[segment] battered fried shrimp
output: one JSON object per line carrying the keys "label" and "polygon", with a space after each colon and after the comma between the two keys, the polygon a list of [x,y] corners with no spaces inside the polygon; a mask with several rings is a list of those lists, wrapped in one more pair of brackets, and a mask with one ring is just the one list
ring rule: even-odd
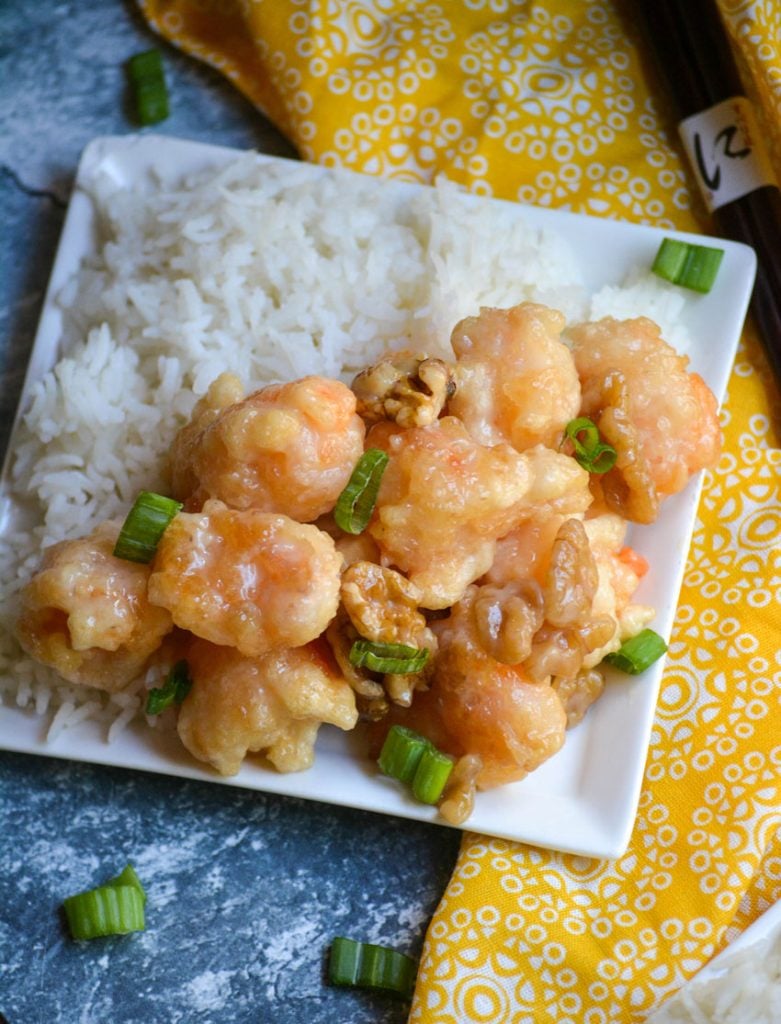
{"label": "battered fried shrimp", "polygon": [[502,664],[484,652],[476,634],[472,610],[477,588],[470,587],[449,618],[433,625],[439,641],[439,649],[429,691],[417,694],[411,707],[401,720],[428,737],[440,748],[456,756],[477,755],[482,763],[475,777],[478,788],[485,789],[523,778],[559,750],[565,741],[566,715],[560,699],[548,682],[536,683],[527,675],[522,666]]}
{"label": "battered fried shrimp", "polygon": [[[195,423],[183,429],[190,432],[174,444],[173,478],[184,490],[174,490],[174,495],[196,509],[207,497],[218,498],[231,507],[281,513],[301,522],[311,522],[332,509],[363,451],[365,429],[363,421],[357,414],[355,396],[345,384],[322,377],[310,376],[290,383],[268,386],[221,410],[216,416],[203,412],[204,426],[197,431]],[[193,494],[188,489],[194,479],[198,484]]]}
{"label": "battered fried shrimp", "polygon": [[688,361],[663,340],[658,326],[646,318],[619,321],[609,317],[599,321],[575,326],[570,333],[573,354],[583,390],[582,413],[595,421],[604,437],[619,452],[616,466],[600,480],[609,507],[636,521],[646,523],[655,520],[660,500],[681,490],[695,472],[714,464],[720,453],[721,441],[715,397],[699,375],[687,371]]}
{"label": "battered fried shrimp", "polygon": [[541,305],[526,302],[509,309],[482,308],[479,315],[461,320],[452,331],[451,342],[457,356],[456,375],[457,391],[448,406],[448,411],[462,420],[473,437],[485,444],[509,443],[521,451],[539,443],[557,446],[567,423],[577,415],[580,404],[580,387],[572,355],[559,336],[566,321],[561,313]]}
{"label": "battered fried shrimp", "polygon": [[368,529],[379,546],[383,559],[407,575],[423,592],[422,607],[442,610],[458,600],[467,586],[487,571],[493,560],[497,538],[508,532],[523,515],[536,480],[530,459],[504,444],[488,447],[474,441],[459,420],[449,416],[426,428],[415,428],[391,435],[370,433],[369,444],[384,443],[390,456],[381,484],[374,515]]}
{"label": "battered fried shrimp", "polygon": [[448,400],[455,392],[455,382],[452,368],[443,360],[403,351],[386,355],[381,361],[358,374],[352,382],[352,389],[358,400],[357,411],[368,424],[387,419],[404,428],[429,425],[438,418]]}
{"label": "battered fried shrimp", "polygon": [[263,752],[280,772],[300,771],[311,766],[314,756],[314,745],[319,727],[324,721],[347,731],[356,725],[357,715],[352,691],[335,666],[326,645],[319,641],[299,647],[271,652],[256,658],[245,658],[234,648],[215,645],[203,640],[193,640],[187,652],[188,669],[194,683],[179,712],[178,731],[183,744],[197,759],[209,763],[223,776],[236,775],[247,752]]}
{"label": "battered fried shrimp", "polygon": [[201,513],[181,513],[170,524],[159,544],[149,582],[149,600],[169,610],[176,624],[213,643],[236,647],[246,657],[257,657],[272,650],[305,644],[321,634],[337,611],[342,560],[331,538],[314,526],[297,523],[285,516],[251,510],[232,510],[218,500],[207,500]]}
{"label": "battered fried shrimp", "polygon": [[[194,468],[194,460],[204,432],[219,416],[225,409],[241,401],[244,396],[244,388],[238,377],[229,373],[223,373],[212,382],[206,394],[196,403],[189,422],[176,435],[170,453],[170,461],[172,493],[190,506],[190,500],[198,489],[199,481]],[[200,506],[197,501],[192,504],[193,509]]]}
{"label": "battered fried shrimp", "polygon": [[115,558],[112,553],[120,528],[120,523],[105,522],[84,538],[58,543],[45,551],[41,567],[21,593],[21,614],[16,626],[16,634],[22,647],[36,660],[50,666],[71,683],[93,686],[111,693],[119,690],[139,674],[150,656],[174,626],[169,611],[149,603],[147,596],[149,566]]}
{"label": "battered fried shrimp", "polygon": [[584,526],[598,571],[598,584],[592,606],[594,616],[609,616],[615,624],[612,635],[605,643],[595,648],[584,660],[584,668],[594,667],[609,653],[617,649],[624,640],[637,634],[653,620],[655,612],[651,606],[634,602],[634,596],[645,568],[641,560],[625,543],[628,524],[618,514],[608,513],[584,521]]}

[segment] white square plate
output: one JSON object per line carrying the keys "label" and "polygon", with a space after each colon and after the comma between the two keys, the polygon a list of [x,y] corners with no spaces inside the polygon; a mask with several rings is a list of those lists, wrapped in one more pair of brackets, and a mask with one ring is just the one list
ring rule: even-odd
{"label": "white square plate", "polygon": [[[570,732],[563,750],[524,781],[478,795],[469,830],[587,856],[616,857],[625,851],[633,826],[662,671],[660,661],[640,677],[609,679],[605,692],[580,725]],[[314,767],[302,773],[282,775],[248,759],[237,776],[224,780],[189,758],[177,739],[135,722],[108,745],[104,726],[86,722],[61,732],[52,742],[44,742],[46,724],[29,711],[0,705],[0,748],[29,753],[144,770],[295,796],[440,823],[435,810],[412,802],[395,783],[380,776],[363,754],[361,741],[329,727],[321,728]],[[20,406],[23,410],[30,385],[57,361],[61,319],[55,298],[85,256],[95,252],[95,210],[82,185],[100,167],[124,185],[154,167],[188,173],[235,158],[237,151],[148,135],[94,140],[83,155],[47,293]],[[692,337],[691,367],[703,376],[719,399],[723,398],[754,279],[755,257],[750,247],[723,240],[718,243],[725,251],[717,285],[709,295],[688,297],[682,319]],[[591,292],[610,284],[620,284],[631,266],[650,266],[662,238],[674,232],[501,202],[507,220],[521,216],[530,226],[555,231],[569,243],[580,263],[586,287]],[[632,541],[653,567],[641,586],[637,599],[658,609],[653,628],[669,637],[697,508],[700,481],[693,481],[685,491],[666,502],[659,520]],[[377,188],[414,190],[422,186],[377,180]],[[5,494],[5,513],[0,531],[8,530],[14,514]],[[701,238],[675,232],[675,237],[702,242]],[[312,165],[313,176],[323,172]]]}

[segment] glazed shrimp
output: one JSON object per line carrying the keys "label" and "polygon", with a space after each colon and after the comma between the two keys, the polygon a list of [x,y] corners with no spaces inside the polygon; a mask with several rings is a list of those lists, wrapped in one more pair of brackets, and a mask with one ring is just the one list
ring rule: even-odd
{"label": "glazed shrimp", "polygon": [[478,316],[468,317],[457,324],[452,333],[451,343],[456,354],[456,390],[447,410],[462,420],[474,438],[485,444],[509,443],[521,451],[537,444],[557,445],[567,423],[577,415],[580,403],[580,387],[571,352],[559,337],[566,320],[561,313],[544,306],[527,302],[509,309],[482,308]]}
{"label": "glazed shrimp", "polygon": [[196,411],[197,419],[175,440],[172,452],[172,476],[175,496],[188,502],[188,508],[196,509],[209,497],[218,498],[231,507],[281,513],[301,522],[311,522],[332,509],[363,451],[365,426],[356,412],[356,397],[346,385],[323,377],[311,376],[289,383],[268,386],[212,414],[220,398],[219,392]]}
{"label": "glazed shrimp", "polygon": [[180,513],[171,523],[160,541],[149,581],[149,600],[169,610],[176,624],[213,643],[236,647],[243,655],[254,658],[274,649],[301,645],[317,638],[337,612],[342,559],[330,537],[312,525],[297,523],[287,517],[253,510],[231,510],[220,501],[208,500],[200,513]]}
{"label": "glazed shrimp", "polygon": [[73,683],[92,686],[110,692],[119,690],[139,674],[150,656],[174,626],[169,611],[150,603],[147,597],[147,587],[150,571],[149,566],[114,558],[113,550],[120,528],[120,523],[105,522],[84,538],[59,543],[46,550],[41,567],[21,593],[22,611],[16,626],[16,634],[22,647],[35,659],[53,668],[63,677]]}
{"label": "glazed shrimp", "polygon": [[358,720],[353,692],[336,668],[327,646],[321,641],[265,654],[258,658],[245,658],[234,648],[215,645],[203,640],[192,640],[186,653],[189,673],[194,685],[180,708],[177,727],[181,740],[193,756],[212,765],[221,775],[236,775],[247,752],[263,752],[280,773],[307,769],[313,762],[315,740],[320,726],[324,721],[344,730],[352,729]]}
{"label": "glazed shrimp", "polygon": [[570,331],[572,350],[583,389],[582,413],[594,419],[605,439],[619,452],[615,468],[598,481],[609,508],[636,522],[649,523],[655,520],[661,500],[680,491],[695,472],[714,464],[720,454],[721,442],[716,399],[700,376],[687,370],[688,358],[680,355],[662,339],[659,327],[646,317],[621,321],[609,317],[597,322],[578,325]]}

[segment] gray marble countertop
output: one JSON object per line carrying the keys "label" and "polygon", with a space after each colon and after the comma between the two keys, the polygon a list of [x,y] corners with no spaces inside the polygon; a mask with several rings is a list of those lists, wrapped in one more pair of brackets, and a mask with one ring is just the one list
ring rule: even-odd
{"label": "gray marble countertop", "polygon": [[[407,1017],[407,1005],[369,994],[333,989],[324,982],[325,954],[332,935],[345,934],[419,953],[426,925],[450,874],[461,836],[453,830],[279,797],[127,771],[0,752],[0,1013],[12,1024],[245,1024],[366,1024],[400,1024]],[[171,116],[155,132],[292,156],[288,143],[216,73],[157,41],[129,2],[88,0],[44,4],[36,0],[6,0],[0,4],[0,201],[4,215],[0,240],[0,443],[5,447],[79,156],[92,137],[137,131],[127,112],[125,61],[136,52],[157,44],[164,50],[172,107]],[[149,892],[146,933],[78,945],[67,938],[60,912],[63,897],[115,874],[129,858],[136,866]]]}

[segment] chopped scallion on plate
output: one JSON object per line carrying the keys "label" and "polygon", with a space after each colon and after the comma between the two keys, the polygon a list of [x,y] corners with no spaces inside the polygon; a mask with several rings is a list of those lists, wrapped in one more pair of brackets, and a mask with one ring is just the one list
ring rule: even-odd
{"label": "chopped scallion on plate", "polygon": [[426,738],[406,727],[394,724],[388,732],[378,759],[378,765],[383,773],[410,786],[416,799],[426,804],[436,804],[440,798],[454,766],[454,759],[441,752]]}
{"label": "chopped scallion on plate", "polygon": [[661,244],[651,268],[654,273],[671,283],[703,293],[709,292],[714,284],[724,253],[722,249],[694,244],[677,239],[665,238]]}
{"label": "chopped scallion on plate", "polygon": [[143,491],[139,495],[130,510],[124,522],[113,551],[114,556],[126,560],[142,563],[150,563],[154,557],[159,542],[168,525],[183,507],[181,503],[153,492]]}
{"label": "chopped scallion on plate", "polygon": [[644,671],[667,651],[667,645],[664,639],[652,629],[646,628],[636,635],[624,641],[619,650],[605,656],[604,661],[623,672],[635,675]]}
{"label": "chopped scallion on plate", "polygon": [[334,517],[337,524],[344,532],[355,535],[360,534],[367,526],[374,508],[382,476],[389,460],[388,454],[379,449],[367,449],[357,463],[346,486],[339,497],[334,510]]}
{"label": "chopped scallion on plate", "polygon": [[411,674],[419,671],[425,666],[430,654],[428,648],[419,648],[399,643],[379,643],[359,638],[353,643],[349,653],[350,663],[356,667],[364,667],[376,672],[394,674]]}
{"label": "chopped scallion on plate", "polygon": [[590,473],[601,474],[608,472],[615,464],[617,457],[617,452],[612,446],[602,441],[597,426],[588,417],[579,417],[570,421],[565,428],[565,437],[571,441],[574,449],[573,457],[585,469]]}
{"label": "chopped scallion on plate", "polygon": [[150,716],[159,714],[170,706],[181,704],[191,689],[192,681],[189,675],[187,661],[180,660],[173,667],[169,673],[162,687],[149,689],[145,709],[145,713]]}

